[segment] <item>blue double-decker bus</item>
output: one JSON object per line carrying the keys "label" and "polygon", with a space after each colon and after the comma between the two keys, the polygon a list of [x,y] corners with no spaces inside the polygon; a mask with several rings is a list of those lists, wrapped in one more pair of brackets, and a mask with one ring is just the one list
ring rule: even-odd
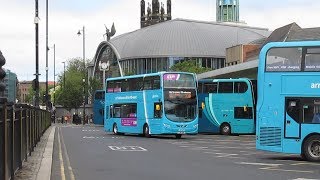
{"label": "blue double-decker bus", "polygon": [[257,138],[256,145],[257,149],[285,153],[301,154],[303,158],[312,161],[320,161],[320,41],[301,41],[299,42],[279,42],[266,44],[261,50],[259,59],[258,76],[258,90],[257,113]]}
{"label": "blue double-decker bus", "polygon": [[255,133],[255,116],[254,112],[255,104],[255,99],[252,82],[246,78],[240,78],[238,79],[203,79],[198,81],[198,88],[199,112],[199,133],[219,133],[224,135],[237,134],[251,134]]}
{"label": "blue double-decker bus", "polygon": [[93,122],[94,124],[103,125],[104,123],[104,118],[105,100],[105,91],[103,90],[97,90],[94,95],[93,108]]}
{"label": "blue double-decker bus", "polygon": [[106,131],[111,131],[115,134],[122,134],[126,133],[139,134],[149,137],[152,135],[160,135],[164,134],[173,135],[177,138],[181,138],[182,134],[197,134],[198,130],[198,121],[196,77],[193,73],[175,72],[161,72],[157,73],[129,76],[114,78],[110,78],[106,80],[105,111],[105,122],[104,127]]}

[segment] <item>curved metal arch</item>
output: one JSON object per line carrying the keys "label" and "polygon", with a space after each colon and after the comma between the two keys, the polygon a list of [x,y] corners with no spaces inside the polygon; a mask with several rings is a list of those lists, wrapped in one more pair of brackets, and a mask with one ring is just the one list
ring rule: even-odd
{"label": "curved metal arch", "polygon": [[95,75],[96,67],[97,67],[98,59],[99,58],[101,54],[105,47],[110,46],[113,51],[115,54],[117,58],[118,65],[120,72],[121,76],[123,76],[123,73],[122,68],[120,64],[119,59],[121,59],[121,57],[119,53],[113,44],[112,44],[108,41],[102,41],[98,46],[98,47],[96,51],[96,53],[94,57],[94,64],[93,68],[92,77]]}

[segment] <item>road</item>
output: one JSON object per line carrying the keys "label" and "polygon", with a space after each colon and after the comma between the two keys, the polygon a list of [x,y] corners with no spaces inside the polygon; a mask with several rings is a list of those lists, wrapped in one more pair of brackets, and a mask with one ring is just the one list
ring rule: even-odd
{"label": "road", "polygon": [[299,156],[258,151],[255,148],[254,136],[250,135],[246,136],[231,136],[209,135],[183,136],[182,139],[175,139],[170,136],[163,136],[148,138],[141,137],[134,135],[115,135],[104,132],[103,127],[91,126],[59,125],[56,130],[54,146],[52,180],[107,180],[120,180],[124,179],[137,180],[152,179],[183,180],[206,179],[230,179],[245,180],[270,179],[274,180],[295,179],[316,179],[320,177],[320,163],[315,163],[303,161]]}

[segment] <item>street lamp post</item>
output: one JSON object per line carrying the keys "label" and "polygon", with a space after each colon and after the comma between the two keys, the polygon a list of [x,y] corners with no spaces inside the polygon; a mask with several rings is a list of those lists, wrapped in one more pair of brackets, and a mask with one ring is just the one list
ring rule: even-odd
{"label": "street lamp post", "polygon": [[55,43],[53,47],[54,49],[54,88],[53,101],[53,106],[55,106],[55,84],[56,86],[55,79],[56,76],[55,71]]}
{"label": "street lamp post", "polygon": [[65,62],[61,62],[64,64],[64,72],[63,85],[63,90],[65,87]]}
{"label": "street lamp post", "polygon": [[49,49],[48,44],[48,0],[46,0],[46,70],[45,68],[46,72],[46,85],[45,98],[45,102],[46,110],[48,110],[49,101],[48,94],[48,69],[49,71],[48,64],[48,53]]}
{"label": "street lamp post", "polygon": [[[84,85],[83,90],[83,125],[85,122],[86,113],[85,115],[86,102],[86,73],[84,74],[83,83],[84,83],[83,87]],[[82,31],[83,35],[82,33],[83,37],[83,61],[84,71],[86,72],[85,53],[85,26],[83,26],[82,30],[81,30],[79,30],[77,34],[80,36],[81,34],[81,32]]]}

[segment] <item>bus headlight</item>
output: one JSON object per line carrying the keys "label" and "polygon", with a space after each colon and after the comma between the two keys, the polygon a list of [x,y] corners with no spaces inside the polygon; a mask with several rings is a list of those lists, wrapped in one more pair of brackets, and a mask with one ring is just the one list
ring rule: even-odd
{"label": "bus headlight", "polygon": [[167,124],[163,123],[163,126],[166,128],[171,128],[171,126]]}
{"label": "bus headlight", "polygon": [[195,128],[198,128],[198,124],[196,124],[192,126]]}

